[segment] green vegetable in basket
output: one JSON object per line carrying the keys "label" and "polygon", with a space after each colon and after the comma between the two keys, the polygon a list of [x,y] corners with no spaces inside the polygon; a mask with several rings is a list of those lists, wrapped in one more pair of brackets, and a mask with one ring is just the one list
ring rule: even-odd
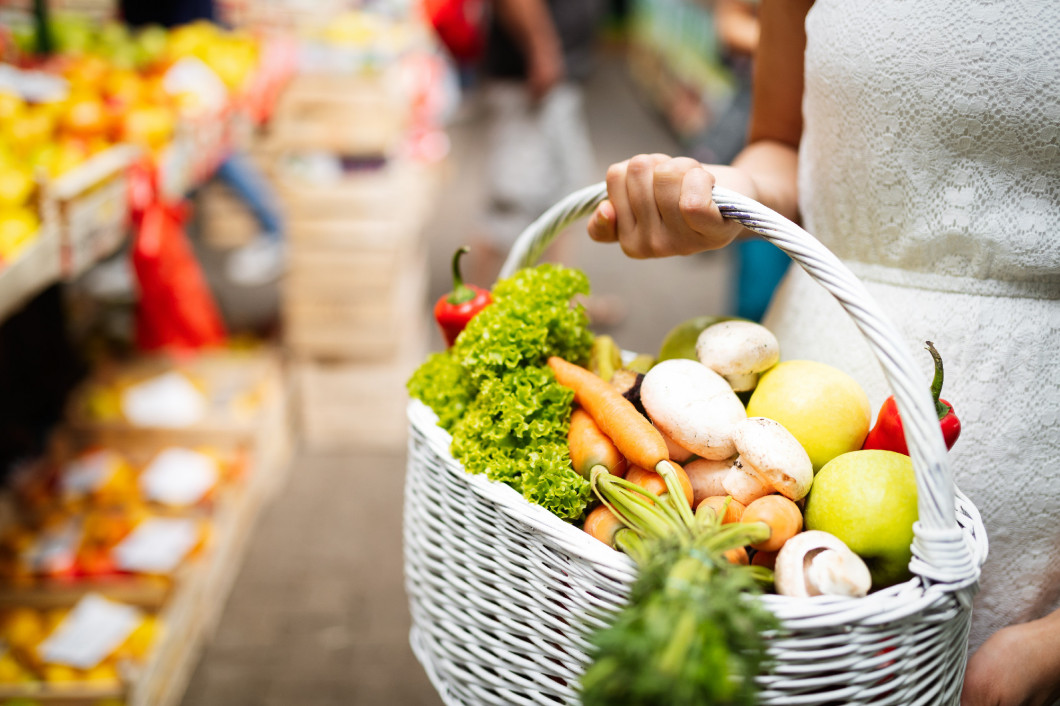
{"label": "green vegetable in basket", "polygon": [[[623,544],[640,567],[628,605],[620,611],[611,625],[592,635],[591,663],[581,682],[583,706],[692,705],[740,705],[757,703],[755,678],[767,664],[767,635],[779,628],[779,621],[754,596],[761,592],[760,584],[771,581],[771,572],[761,567],[729,562],[727,553],[768,538],[770,530],[764,523],[724,523],[714,508],[702,503],[692,516],[685,495],[679,491],[657,495],[597,467],[591,473],[592,488],[613,514],[635,537],[625,536]],[[676,488],[672,479],[666,478],[667,486]]]}
{"label": "green vegetable in basket", "polygon": [[509,484],[530,500],[562,518],[573,520],[582,517],[591,495],[588,482],[571,468],[565,438],[574,394],[556,382],[546,363],[551,355],[585,363],[594,338],[583,306],[570,303],[576,294],[587,294],[590,286],[584,272],[550,263],[522,270],[492,287],[493,303],[472,318],[452,349],[432,354],[408,380],[408,394],[424,402],[439,416],[439,425],[452,434],[451,454],[471,473],[485,473],[489,478]]}
{"label": "green vegetable in basket", "polygon": [[754,679],[767,664],[766,635],[779,626],[774,615],[752,596],[758,589],[749,567],[729,564],[707,538],[685,545],[675,542],[655,543],[650,560],[641,566],[629,603],[617,616],[613,624],[593,635],[592,661],[581,682],[583,706],[683,706],[755,704],[757,691]]}

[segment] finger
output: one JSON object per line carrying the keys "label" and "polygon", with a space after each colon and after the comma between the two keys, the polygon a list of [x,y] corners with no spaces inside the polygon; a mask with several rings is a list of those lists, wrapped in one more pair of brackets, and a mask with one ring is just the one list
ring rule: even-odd
{"label": "finger", "polygon": [[610,165],[606,173],[606,182],[609,201],[612,205],[616,237],[620,237],[624,229],[631,229],[635,227],[635,220],[629,202],[626,183],[629,160]]}
{"label": "finger", "polygon": [[[647,240],[660,231],[662,227],[662,218],[655,200],[654,181],[655,167],[670,159],[667,155],[657,154],[639,155],[630,160],[626,179],[628,197],[638,233],[642,241]],[[620,237],[625,235],[620,229]]]}
{"label": "finger", "polygon": [[698,233],[708,236],[704,241],[705,248],[712,249],[722,247],[732,240],[740,230],[739,225],[725,220],[712,197],[712,192],[715,182],[714,175],[701,167],[689,170],[684,176],[679,203],[680,212],[687,226]]}
{"label": "finger", "polygon": [[671,249],[676,252],[670,254],[689,254],[702,249],[700,242],[703,237],[690,227],[681,211],[681,194],[686,173],[694,169],[700,169],[701,165],[697,160],[681,157],[657,165],[654,176],[654,190],[655,200],[664,225],[669,234],[668,239]]}
{"label": "finger", "polygon": [[598,242],[608,243],[617,241],[618,237],[616,227],[615,210],[611,201],[605,200],[598,205],[589,219],[588,232],[591,239]]}

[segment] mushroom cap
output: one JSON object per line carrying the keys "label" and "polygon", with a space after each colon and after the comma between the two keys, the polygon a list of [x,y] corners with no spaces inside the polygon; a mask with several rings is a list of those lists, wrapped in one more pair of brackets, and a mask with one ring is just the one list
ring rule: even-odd
{"label": "mushroom cap", "polygon": [[701,332],[696,342],[696,352],[700,362],[723,376],[744,376],[765,371],[779,362],[779,344],[774,334],[764,326],[750,321],[726,321],[708,327]]}
{"label": "mushroom cap", "polygon": [[736,424],[733,433],[733,443],[739,455],[739,462],[750,469],[782,494],[793,500],[800,500],[808,493],[813,481],[813,465],[807,453],[795,437],[782,425],[774,420],[762,417],[750,417]]}
{"label": "mushroom cap", "polygon": [[675,441],[662,429],[657,427],[666,444],[670,460],[683,464],[696,455],[691,451],[683,447]]}
{"label": "mushroom cap", "polygon": [[699,362],[687,359],[669,359],[654,366],[644,377],[641,384],[641,401],[652,422],[678,445],[704,458],[721,460],[732,456],[736,453],[731,438],[734,425],[747,417],[744,406],[730,386],[722,377]]}
{"label": "mushroom cap", "polygon": [[858,597],[866,595],[871,587],[871,575],[865,562],[837,537],[829,533],[818,530],[807,530],[796,535],[787,541],[777,554],[775,566],[775,586],[778,593],[785,596],[804,597],[819,595],[832,595]]}

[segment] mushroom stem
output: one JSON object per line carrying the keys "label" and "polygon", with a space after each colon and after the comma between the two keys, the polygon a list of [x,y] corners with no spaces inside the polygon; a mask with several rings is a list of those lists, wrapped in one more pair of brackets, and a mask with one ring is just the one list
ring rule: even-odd
{"label": "mushroom stem", "polygon": [[753,390],[756,386],[760,375],[757,373],[749,373],[747,374],[741,374],[723,375],[724,379],[730,384],[734,392],[745,392]]}
{"label": "mushroom stem", "polygon": [[745,505],[774,492],[773,486],[752,470],[745,466],[738,458],[722,481],[723,487],[727,494]]}
{"label": "mushroom stem", "polygon": [[830,549],[824,549],[814,554],[805,569],[805,577],[809,595],[832,595],[858,597],[866,595],[869,587],[869,581],[858,581],[858,562],[865,566],[855,555]]}
{"label": "mushroom stem", "polygon": [[818,595],[830,595],[856,597],[867,595],[871,587],[871,575],[865,562],[838,538],[829,533],[817,530],[808,530],[796,535],[786,542],[777,555],[775,566],[776,590],[781,596],[806,597]]}

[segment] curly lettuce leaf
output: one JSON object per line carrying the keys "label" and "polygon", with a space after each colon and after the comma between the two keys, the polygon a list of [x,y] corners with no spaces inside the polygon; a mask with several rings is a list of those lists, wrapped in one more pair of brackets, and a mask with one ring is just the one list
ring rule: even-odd
{"label": "curly lettuce leaf", "polygon": [[528,366],[510,371],[500,378],[488,378],[460,421],[453,428],[452,454],[469,472],[486,474],[490,479],[511,485],[531,501],[543,506],[564,519],[577,519],[584,511],[590,495],[588,482],[572,470],[567,447],[566,434],[574,393],[557,383],[548,368]]}
{"label": "curly lettuce leaf", "polygon": [[474,396],[470,377],[465,368],[458,363],[448,352],[436,352],[428,356],[427,360],[416,369],[406,384],[410,397],[421,400],[438,415],[438,426],[449,431],[463,417]]}
{"label": "curly lettuce leaf", "polygon": [[588,278],[582,271],[547,263],[530,269],[525,269],[498,283],[493,289],[493,302],[470,321],[452,349],[452,354],[468,371],[475,385],[480,385],[484,379],[501,376],[505,371],[525,366],[546,366],[548,356],[555,355],[580,364],[586,361],[593,337],[584,307],[570,302],[576,295],[589,293]]}
{"label": "curly lettuce leaf", "polygon": [[589,484],[571,468],[565,440],[574,393],[556,382],[546,363],[552,354],[581,364],[587,361],[593,338],[583,306],[571,302],[577,294],[589,294],[588,278],[582,271],[553,264],[544,264],[521,270],[493,287],[493,302],[473,318],[450,350],[430,356],[408,382],[409,395],[423,401],[438,414],[439,424],[453,435],[452,454],[467,470],[510,485],[530,500],[571,521],[582,516],[590,498]]}

